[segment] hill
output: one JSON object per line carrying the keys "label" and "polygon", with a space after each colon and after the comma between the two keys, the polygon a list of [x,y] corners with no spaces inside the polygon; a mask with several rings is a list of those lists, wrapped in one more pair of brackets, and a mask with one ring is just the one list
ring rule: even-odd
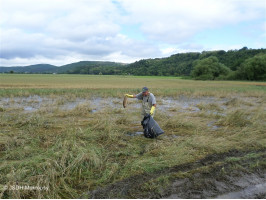
{"label": "hill", "polygon": [[104,67],[104,74],[113,74],[115,73],[115,69],[113,68],[125,66],[127,64],[113,62],[93,61],[80,61],[80,62],[63,65],[58,67],[53,65],[47,64],[39,64],[27,66],[6,67],[0,67],[0,73],[10,73],[11,71],[15,73],[59,73],[66,74],[64,73],[84,74],[99,74],[103,69]]}
{"label": "hill", "polygon": [[100,74],[98,73],[107,74],[115,74],[116,70],[116,68],[122,67],[128,65],[126,64],[113,62],[95,61],[80,61],[80,62],[64,65],[60,67],[57,69],[57,73],[62,73],[81,74]]}
{"label": "hill", "polygon": [[35,65],[26,66],[8,67],[0,67],[0,73],[10,73],[8,72],[13,71],[15,73],[52,73],[56,71],[58,67],[57,67],[53,65],[47,64],[37,64]]}

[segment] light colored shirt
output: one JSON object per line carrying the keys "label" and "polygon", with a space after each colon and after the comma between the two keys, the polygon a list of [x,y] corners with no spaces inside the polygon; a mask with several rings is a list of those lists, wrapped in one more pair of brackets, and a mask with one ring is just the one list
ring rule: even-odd
{"label": "light colored shirt", "polygon": [[153,104],[156,104],[156,100],[154,95],[152,93],[148,93],[150,94],[146,96],[143,96],[142,92],[138,94],[137,93],[136,98],[139,100],[143,100],[144,102],[148,102],[150,108],[151,107],[152,107]]}

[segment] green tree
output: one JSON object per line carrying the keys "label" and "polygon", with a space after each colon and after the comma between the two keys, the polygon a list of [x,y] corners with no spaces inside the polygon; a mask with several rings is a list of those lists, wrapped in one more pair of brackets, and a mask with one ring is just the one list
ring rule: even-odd
{"label": "green tree", "polygon": [[191,73],[191,76],[196,79],[201,80],[212,80],[220,76],[226,76],[230,71],[230,69],[224,65],[220,63],[219,62],[218,58],[214,56],[210,56],[210,57],[200,60],[195,61],[194,64],[194,68]]}
{"label": "green tree", "polygon": [[245,61],[240,67],[237,71],[237,78],[247,80],[266,80],[266,54],[260,54],[258,55],[253,57],[246,60]]}

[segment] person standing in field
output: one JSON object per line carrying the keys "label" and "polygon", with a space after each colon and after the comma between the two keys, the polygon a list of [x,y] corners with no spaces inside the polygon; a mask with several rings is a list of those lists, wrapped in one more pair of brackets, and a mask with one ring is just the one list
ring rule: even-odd
{"label": "person standing in field", "polygon": [[147,87],[143,87],[142,90],[142,92],[136,95],[125,94],[125,97],[132,98],[137,98],[138,100],[142,100],[142,113],[141,113],[143,117],[148,114],[150,114],[153,118],[155,114],[156,102],[155,96],[151,93],[150,93],[148,88]]}

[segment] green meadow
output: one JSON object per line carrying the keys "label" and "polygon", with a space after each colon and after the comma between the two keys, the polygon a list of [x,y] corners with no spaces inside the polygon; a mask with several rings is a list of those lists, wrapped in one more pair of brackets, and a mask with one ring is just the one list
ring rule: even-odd
{"label": "green meadow", "polygon": [[[265,172],[266,164],[265,160],[266,152],[266,82],[225,81],[197,81],[173,77],[106,76],[97,75],[65,75],[51,74],[47,75],[27,74],[0,74],[0,198],[153,198],[168,197],[173,192],[169,190],[176,180],[192,180],[194,188],[201,189],[205,184],[200,184],[207,174],[213,173],[217,177],[226,181],[226,176]],[[166,133],[155,139],[147,139],[141,133],[140,102],[135,99],[129,99],[127,108],[122,108],[123,94],[138,94],[143,86],[147,86],[156,97],[157,105],[155,119]],[[14,185],[21,186],[32,186],[46,188],[42,190],[34,189],[13,189]],[[221,193],[217,192],[204,197],[215,197]]]}

